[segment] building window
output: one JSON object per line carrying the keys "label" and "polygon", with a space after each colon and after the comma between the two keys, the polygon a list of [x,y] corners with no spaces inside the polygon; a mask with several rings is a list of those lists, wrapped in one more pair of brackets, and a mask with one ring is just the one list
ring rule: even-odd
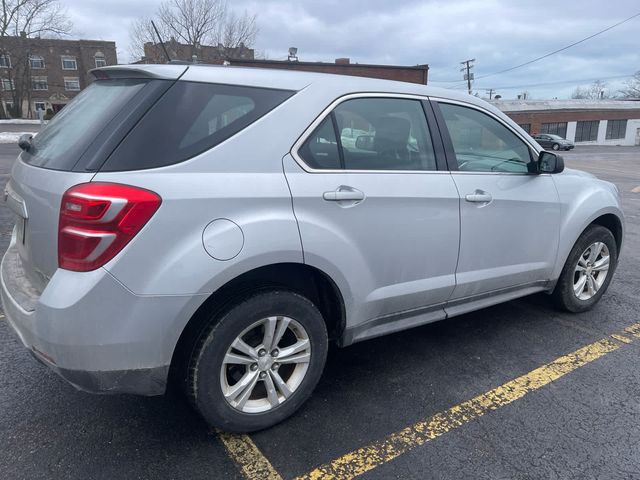
{"label": "building window", "polygon": [[44,102],[34,102],[35,111],[41,110],[45,111],[46,109],[46,103]]}
{"label": "building window", "polygon": [[45,65],[44,58],[40,56],[30,56],[29,60],[31,69],[44,69]]}
{"label": "building window", "polygon": [[104,56],[105,55],[100,52],[99,52],[95,54],[95,64],[96,68],[100,68],[106,66],[107,64],[106,60]]}
{"label": "building window", "polygon": [[576,127],[576,133],[575,140],[576,142],[595,141],[597,140],[597,136],[599,124],[599,121],[578,121]]}
{"label": "building window", "polygon": [[79,91],[80,87],[79,78],[75,77],[65,77],[64,80],[65,90],[70,91]]}
{"label": "building window", "polygon": [[75,57],[69,56],[62,56],[62,69],[65,70],[77,70],[77,62]]}
{"label": "building window", "polygon": [[518,124],[526,133],[530,134],[531,132],[531,124],[529,123],[525,123],[527,124]]}
{"label": "building window", "polygon": [[13,101],[6,101],[4,102],[5,106],[5,111],[10,115],[14,115],[15,113],[14,109],[14,105]]}
{"label": "building window", "polygon": [[5,54],[6,55],[0,55],[0,68],[11,68],[11,61],[10,56]]}
{"label": "building window", "polygon": [[46,76],[36,76],[32,77],[32,89],[38,91],[44,91],[48,90],[48,81]]}
{"label": "building window", "polygon": [[553,134],[563,137],[561,138],[566,138],[567,126],[567,122],[557,122],[553,123],[542,123],[540,133],[543,134]]}
{"label": "building window", "polygon": [[14,85],[14,81],[11,79],[2,78],[2,90],[5,91],[13,91],[15,87]]}
{"label": "building window", "polygon": [[608,120],[607,124],[606,135],[606,140],[615,139],[624,139],[626,135],[627,120],[625,119],[623,120]]}

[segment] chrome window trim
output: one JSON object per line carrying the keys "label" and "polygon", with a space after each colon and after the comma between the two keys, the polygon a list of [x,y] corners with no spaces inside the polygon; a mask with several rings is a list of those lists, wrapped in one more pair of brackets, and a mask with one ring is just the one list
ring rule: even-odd
{"label": "chrome window trim", "polygon": [[[314,131],[339,104],[355,98],[379,98],[406,99],[422,101],[435,101],[441,103],[448,103],[474,109],[493,118],[514,134],[533,150],[536,156],[542,151],[535,144],[515,130],[510,125],[487,109],[474,104],[442,97],[412,94],[404,94],[388,92],[358,92],[344,95],[336,99],[318,115],[314,121],[306,128],[291,148],[290,153],[295,162],[307,173],[336,173],[347,174],[351,173],[394,174],[462,174],[467,175],[471,174],[478,175],[531,175],[530,173],[510,172],[464,172],[456,170],[374,170],[364,169],[360,170],[348,169],[317,169],[309,167],[299,154],[299,149]],[[552,175],[547,172],[536,175]],[[427,123],[431,131],[432,126]]]}
{"label": "chrome window trim", "polygon": [[[376,98],[405,99],[421,101],[428,101],[429,97],[425,95],[404,94],[388,92],[359,92],[344,95],[336,99],[318,115],[314,121],[307,127],[292,147],[290,151],[291,156],[302,169],[308,173],[330,173],[351,174],[355,173],[360,174],[364,173],[371,174],[447,174],[452,173],[448,170],[391,170],[349,169],[316,169],[307,165],[298,152],[301,147],[314,131],[338,105],[346,101],[357,98]],[[429,132],[431,135],[431,128],[425,116],[425,121],[430,129]]]}

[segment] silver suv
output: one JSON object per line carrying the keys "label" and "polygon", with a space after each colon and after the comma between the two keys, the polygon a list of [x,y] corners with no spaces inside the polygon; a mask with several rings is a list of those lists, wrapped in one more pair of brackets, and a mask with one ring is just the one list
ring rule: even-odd
{"label": "silver suv", "polygon": [[161,65],[104,67],[93,72],[96,81],[55,117],[35,138],[21,138],[21,151],[3,196],[18,220],[1,267],[2,299],[8,322],[34,356],[80,390],[163,395],[170,378],[181,386],[207,422],[230,431],[251,431],[268,427],[290,416],[308,398],[322,374],[329,339],[341,346],[454,316],[536,292],[549,292],[560,306],[575,313],[589,309],[600,299],[611,281],[623,240],[623,215],[616,187],[585,173],[564,169],[562,158],[544,150],[506,116],[480,99],[414,84],[350,77],[231,67]]}

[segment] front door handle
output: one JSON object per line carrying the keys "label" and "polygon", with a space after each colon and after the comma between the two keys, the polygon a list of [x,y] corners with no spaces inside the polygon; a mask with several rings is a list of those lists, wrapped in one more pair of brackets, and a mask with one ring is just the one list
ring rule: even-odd
{"label": "front door handle", "polygon": [[492,201],[492,196],[488,193],[481,190],[477,190],[472,194],[467,194],[464,199],[468,202],[481,203],[488,203]]}
{"label": "front door handle", "polygon": [[339,202],[343,201],[358,202],[364,200],[365,196],[363,192],[348,186],[339,186],[336,190],[323,193],[323,199],[327,201],[332,201]]}

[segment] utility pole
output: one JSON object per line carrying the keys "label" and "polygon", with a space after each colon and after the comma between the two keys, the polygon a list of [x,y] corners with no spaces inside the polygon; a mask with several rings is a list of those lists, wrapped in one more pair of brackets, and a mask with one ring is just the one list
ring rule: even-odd
{"label": "utility pole", "polygon": [[493,96],[493,94],[495,91],[495,89],[491,88],[490,89],[486,89],[486,91],[488,94],[489,95],[489,99],[491,100]]}
{"label": "utility pole", "polygon": [[474,67],[473,62],[475,62],[475,59],[471,59],[460,62],[464,67],[459,70],[462,72],[466,72],[463,79],[467,81],[468,91],[469,94],[472,94],[471,82],[474,78],[474,74],[470,70]]}

